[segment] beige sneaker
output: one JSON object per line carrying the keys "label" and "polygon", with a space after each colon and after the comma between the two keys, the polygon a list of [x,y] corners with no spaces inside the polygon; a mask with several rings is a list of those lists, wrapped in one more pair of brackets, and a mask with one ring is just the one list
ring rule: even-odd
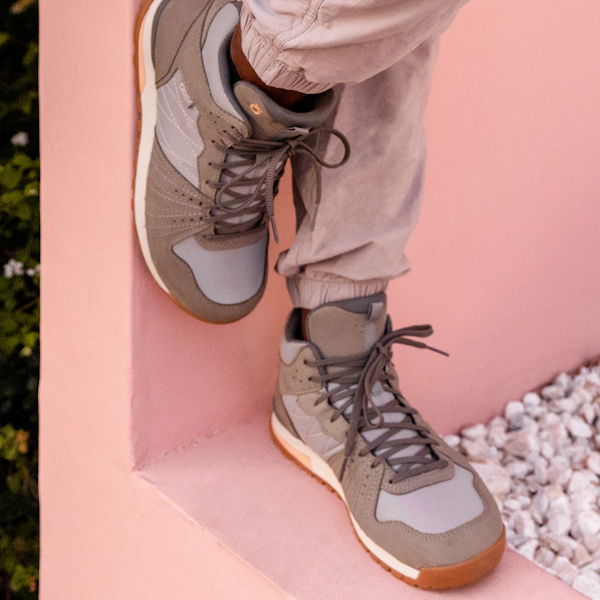
{"label": "beige sneaker", "polygon": [[413,337],[426,337],[433,333],[430,326],[419,326],[393,331],[386,310],[386,295],[382,293],[368,297],[324,304],[309,312],[306,325],[309,341],[303,341],[300,332],[300,314],[296,309],[288,319],[280,350],[280,370],[271,424],[274,439],[284,453],[337,493],[345,503],[358,538],[375,560],[405,582],[424,589],[445,589],[469,584],[487,575],[499,562],[505,546],[505,532],[496,503],[480,478],[462,455],[453,450],[436,435],[399,392],[397,375],[391,363],[391,348],[394,343],[430,348]]}
{"label": "beige sneaker", "polygon": [[257,305],[265,289],[268,268],[267,255],[270,222],[276,237],[273,200],[288,156],[302,152],[316,169],[317,195],[320,166],[338,167],[347,160],[349,151],[345,138],[346,157],[337,165],[326,165],[307,142],[314,142],[335,105],[335,94],[331,91],[309,97],[305,112],[294,112],[281,107],[249,82],[237,81],[229,59],[230,40],[240,17],[240,3],[227,0],[145,0],[139,12],[136,30],[136,62],[141,119],[134,202],[136,228],[143,256],[154,279],[181,307],[202,320],[215,323],[228,323],[244,317]]}

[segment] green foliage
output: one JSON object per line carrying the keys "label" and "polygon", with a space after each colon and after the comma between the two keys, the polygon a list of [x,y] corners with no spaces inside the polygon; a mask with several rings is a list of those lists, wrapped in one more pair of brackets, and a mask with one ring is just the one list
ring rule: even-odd
{"label": "green foliage", "polygon": [[37,597],[39,538],[37,482],[37,397],[39,362],[39,273],[40,239],[39,201],[40,179],[37,73],[38,44],[37,0],[0,0],[0,600],[31,600]]}

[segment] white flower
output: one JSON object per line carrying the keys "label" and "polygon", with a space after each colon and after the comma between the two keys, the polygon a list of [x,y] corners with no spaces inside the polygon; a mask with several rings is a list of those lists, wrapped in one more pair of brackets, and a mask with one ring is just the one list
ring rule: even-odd
{"label": "white flower", "polygon": [[40,272],[41,265],[39,264],[32,268],[26,270],[26,274],[31,277],[38,275]]}
{"label": "white flower", "polygon": [[27,146],[29,143],[29,137],[28,133],[24,132],[20,132],[16,134],[11,138],[11,143],[16,146]]}
{"label": "white flower", "polygon": [[4,272],[4,276],[7,278],[11,278],[15,275],[23,275],[24,273],[23,267],[23,263],[12,258],[3,266]]}

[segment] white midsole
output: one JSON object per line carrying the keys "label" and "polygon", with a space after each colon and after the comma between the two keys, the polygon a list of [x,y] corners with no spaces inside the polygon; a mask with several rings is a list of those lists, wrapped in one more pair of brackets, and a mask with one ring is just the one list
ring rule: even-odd
{"label": "white midsole", "polygon": [[152,260],[148,240],[145,216],[145,203],[148,174],[155,134],[155,129],[157,114],[157,95],[155,83],[155,73],[152,58],[152,31],[154,18],[156,11],[163,0],[154,0],[147,11],[139,34],[142,38],[142,51],[138,59],[138,69],[144,69],[145,77],[145,84],[141,94],[141,129],[137,163],[134,200],[134,211],[136,228],[142,252],[146,263],[156,281],[166,292],[170,293],[167,287],[161,278]]}
{"label": "white midsole", "polygon": [[[340,483],[330,466],[308,446],[289,432],[280,422],[273,412],[271,419],[271,425],[274,434],[284,445],[288,445],[308,459],[311,471],[333,488],[348,507],[344,493]],[[367,549],[381,561],[397,572],[412,579],[417,579],[420,571],[401,562],[371,540],[361,528],[348,509],[352,524],[358,536]]]}

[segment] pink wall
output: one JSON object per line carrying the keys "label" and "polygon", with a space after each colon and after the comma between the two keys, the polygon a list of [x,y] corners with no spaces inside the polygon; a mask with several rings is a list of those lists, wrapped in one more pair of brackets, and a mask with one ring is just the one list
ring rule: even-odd
{"label": "pink wall", "polygon": [[[414,272],[390,286],[391,311],[397,324],[433,323],[436,334],[431,343],[452,353],[449,359],[413,350],[397,351],[404,391],[442,433],[448,433],[467,423],[491,418],[507,402],[600,352],[600,271],[597,260],[600,255],[600,184],[597,166],[600,162],[600,62],[600,39],[597,35],[600,8],[596,2],[582,2],[575,11],[569,1],[520,3],[515,0],[499,3],[469,3],[444,37],[427,118],[430,145],[428,175],[422,218],[408,249]],[[245,321],[224,327],[200,323],[177,310],[152,282],[136,251],[133,426],[136,456],[141,464],[198,436],[211,434],[269,407],[275,374],[277,343],[289,305],[281,279],[273,274],[263,303]],[[293,237],[293,220],[288,183],[276,203],[285,234],[279,247],[271,246],[272,265],[279,249],[288,247]]]}
{"label": "pink wall", "polygon": [[[41,3],[41,76],[43,183],[43,346],[41,398],[42,600],[89,599],[240,598],[284,598],[287,594],[201,526],[186,517],[131,471],[165,453],[269,409],[280,327],[289,307],[282,281],[272,276],[264,303],[246,320],[223,328],[200,323],[179,311],[149,279],[134,241],[130,205],[135,123],[131,33],[137,3],[124,0],[47,0]],[[505,2],[471,2],[445,37],[428,116],[430,139],[429,179],[422,220],[409,248],[415,272],[391,286],[390,297],[395,323],[433,322],[437,333],[434,344],[451,352],[450,359],[415,351],[398,353],[405,391],[443,433],[500,411],[503,403],[600,351],[599,201],[600,103],[598,4],[591,1]],[[278,200],[285,248],[293,236],[290,197],[284,193]],[[480,598],[506,598],[506,588],[496,584]],[[505,584],[512,572],[502,571]]]}

